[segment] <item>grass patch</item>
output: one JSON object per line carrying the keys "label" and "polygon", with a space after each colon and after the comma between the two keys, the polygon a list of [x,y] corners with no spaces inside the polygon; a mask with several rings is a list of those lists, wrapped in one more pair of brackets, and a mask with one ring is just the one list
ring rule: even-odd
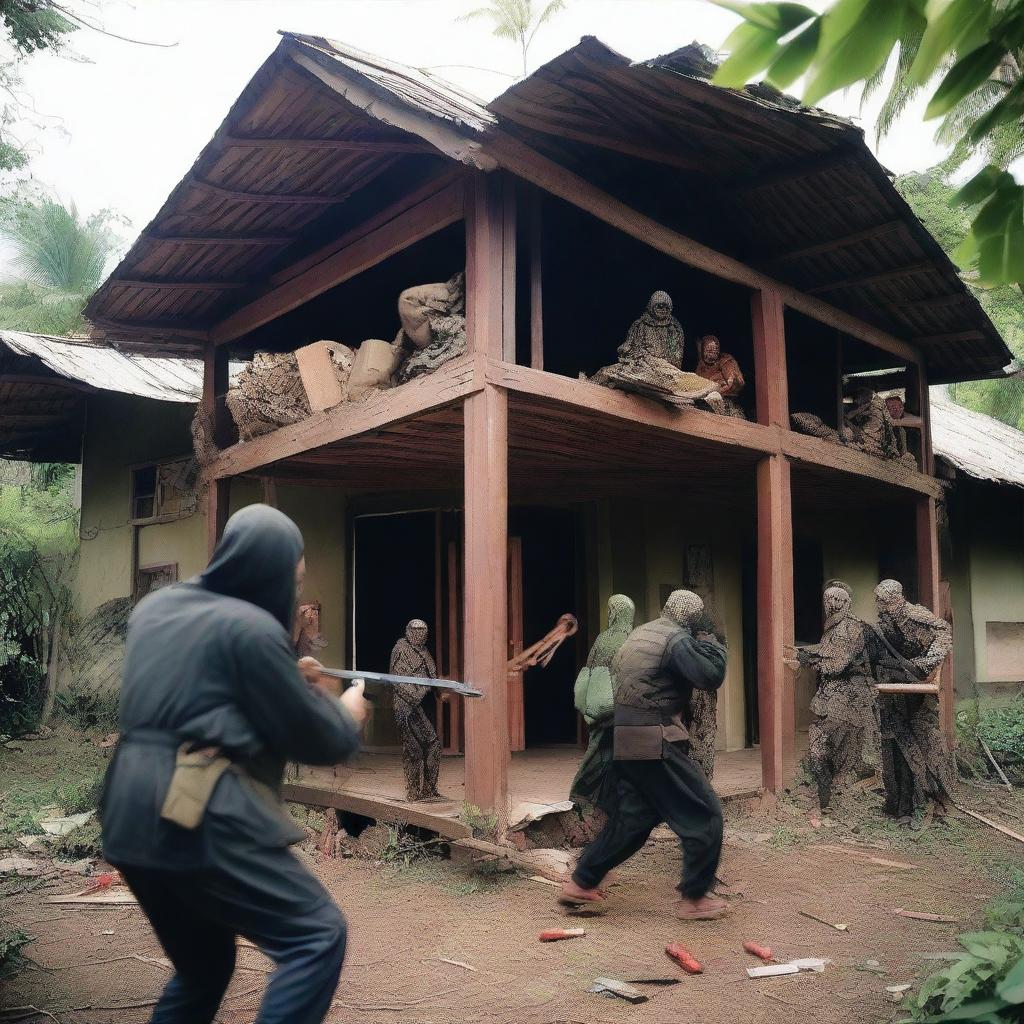
{"label": "grass patch", "polygon": [[118,729],[119,695],[117,691],[98,690],[81,684],[74,684],[57,692],[54,701],[54,705],[57,715],[75,727],[82,730],[96,730],[109,733]]}
{"label": "grass patch", "polygon": [[807,838],[797,831],[786,826],[779,826],[774,829],[768,842],[773,847],[777,849],[785,849],[798,844]]}
{"label": "grass patch", "polygon": [[62,860],[77,860],[88,857],[102,857],[102,840],[101,827],[98,818],[94,817],[87,822],[63,836],[54,838],[50,843],[50,849],[54,858]]}
{"label": "grass patch", "polygon": [[475,805],[463,801],[460,812],[460,818],[472,831],[475,838],[492,839],[497,835],[498,821],[497,816],[492,812],[485,812]]}
{"label": "grass patch", "polygon": [[17,970],[23,963],[22,950],[32,940],[22,929],[9,929],[0,922],[0,978],[9,976]]}

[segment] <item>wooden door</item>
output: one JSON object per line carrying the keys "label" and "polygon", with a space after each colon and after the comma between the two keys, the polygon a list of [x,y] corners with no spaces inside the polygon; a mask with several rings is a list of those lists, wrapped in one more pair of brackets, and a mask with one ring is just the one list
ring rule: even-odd
{"label": "wooden door", "polygon": [[[522,537],[510,537],[508,541],[508,656],[511,660],[524,649]],[[510,751],[525,750],[525,724],[524,671],[508,672],[508,722]]]}

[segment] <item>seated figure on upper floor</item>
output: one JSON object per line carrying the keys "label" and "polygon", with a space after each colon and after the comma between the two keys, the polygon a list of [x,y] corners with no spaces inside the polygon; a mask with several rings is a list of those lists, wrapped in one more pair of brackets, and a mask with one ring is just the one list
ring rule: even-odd
{"label": "seated figure on upper floor", "polygon": [[708,334],[702,337],[700,344],[700,356],[696,371],[698,375],[707,379],[716,385],[717,390],[723,401],[723,411],[726,415],[746,419],[746,415],[737,399],[745,385],[745,380],[738,363],[732,355],[722,352],[718,337],[712,334]]}
{"label": "seated figure on upper floor", "polygon": [[630,327],[626,340],[618,349],[618,361],[598,371],[590,380],[596,383],[658,399],[677,408],[689,407],[701,399],[717,412],[724,411],[722,399],[713,383],[707,379],[681,369],[684,346],[684,333],[679,321],[674,317],[672,300],[665,291],[657,291],[651,297],[644,313]]}
{"label": "seated figure on upper floor", "polygon": [[397,383],[402,383],[433,371],[466,351],[465,274],[461,271],[446,282],[428,284],[412,287],[402,292],[398,301],[398,311],[402,326],[397,335],[394,344],[404,358],[396,374]]}

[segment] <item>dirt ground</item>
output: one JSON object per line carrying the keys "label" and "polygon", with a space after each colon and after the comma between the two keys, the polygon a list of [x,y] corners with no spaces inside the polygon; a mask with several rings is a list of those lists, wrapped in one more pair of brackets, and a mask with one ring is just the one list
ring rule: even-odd
{"label": "dirt ground", "polygon": [[[906,1015],[906,1008],[887,1001],[885,986],[918,981],[936,967],[926,956],[950,950],[957,934],[984,925],[984,905],[1020,881],[1021,845],[961,815],[915,832],[887,824],[875,814],[878,797],[866,796],[857,807],[820,821],[806,799],[729,806],[721,876],[733,913],[720,923],[680,923],[669,912],[680,859],[674,839],[659,834],[625,866],[610,889],[610,910],[603,916],[567,920],[555,905],[555,887],[515,875],[471,875],[444,860],[325,859],[310,845],[300,851],[349,917],[349,955],[329,1021],[374,1024],[620,1024],[837,1021],[888,1022]],[[45,896],[82,889],[83,878],[58,870],[47,878],[3,880],[0,919],[33,935],[24,970],[0,983],[0,1018],[80,1024],[144,1022],[170,971],[141,911],[135,907],[65,907],[45,903]],[[218,1019],[230,1024],[252,1021],[270,965],[256,950],[242,947],[236,976]],[[758,963],[741,949],[746,939],[771,946],[779,958],[826,957],[833,961],[823,972],[750,981],[744,971]],[[679,984],[641,987],[651,998],[639,1006],[585,992],[600,975],[625,980],[673,977]],[[964,792],[966,802],[1020,830],[1024,800],[977,786]],[[15,777],[49,762],[41,743],[31,755],[17,753],[0,768],[0,798]],[[701,976],[686,976],[664,955],[667,942],[682,942],[705,967]],[[539,943],[542,928],[585,926],[585,937],[557,943]],[[955,916],[956,923],[935,923],[898,917],[895,908]],[[842,932],[801,915],[800,910],[850,928]],[[50,1012],[36,1015],[11,1009],[29,1006]]]}

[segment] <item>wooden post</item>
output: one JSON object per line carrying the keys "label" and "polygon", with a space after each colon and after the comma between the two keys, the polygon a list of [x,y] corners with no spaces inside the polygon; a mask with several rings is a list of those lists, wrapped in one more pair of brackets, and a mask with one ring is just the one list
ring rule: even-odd
{"label": "wooden post", "polygon": [[775,793],[787,784],[795,771],[795,682],[793,670],[786,665],[786,646],[794,643],[793,555],[790,463],[785,456],[767,456],[758,463],[756,473],[757,497],[757,678],[763,787]]}
{"label": "wooden post", "polygon": [[542,269],[542,194],[539,189],[533,188],[530,194],[530,248],[529,257],[530,309],[531,367],[540,370],[544,368],[543,326]]}
{"label": "wooden post", "polygon": [[[212,440],[220,447],[228,445],[226,414],[223,399],[228,387],[228,350],[226,346],[218,347],[212,342],[207,342],[204,352],[204,371],[202,401],[212,430]],[[211,556],[221,535],[228,516],[230,493],[230,482],[228,478],[209,480],[207,491],[207,534],[208,556]]]}
{"label": "wooden post", "polygon": [[509,748],[507,697],[507,526],[508,418],[507,392],[491,385],[466,399],[464,407],[465,434],[464,591],[464,680],[485,692],[485,698],[465,701],[465,793],[467,802],[498,815],[500,827],[507,827]]}
{"label": "wooden post", "polygon": [[[918,589],[918,602],[938,614],[942,613],[940,602],[940,567],[936,509],[936,500],[929,496],[919,496],[916,505],[916,534]],[[942,672],[939,678],[940,688],[939,698],[941,723],[947,742],[952,744],[955,738],[955,697],[951,672]]]}
{"label": "wooden post", "polygon": [[[485,698],[465,701],[465,794],[467,802],[498,815],[500,829],[507,827],[509,750],[507,677],[508,441],[508,403],[506,390],[489,385],[466,398],[464,408],[463,678],[486,693]],[[466,206],[467,293],[467,346],[470,351],[492,359],[502,359],[504,331],[503,296],[506,283],[504,272],[503,206],[500,176],[480,173],[469,179]]]}
{"label": "wooden post", "polygon": [[502,190],[502,359],[507,362],[516,363],[516,285],[517,263],[517,205],[518,193],[515,180],[510,176],[503,176],[501,184]]}
{"label": "wooden post", "polygon": [[[791,470],[789,460],[780,454],[762,457],[756,469],[757,512],[757,656],[759,720],[763,785],[772,792],[783,788],[795,772],[795,674],[785,663],[785,645],[794,643],[793,560]],[[789,430],[788,384],[784,324],[784,307],[778,292],[764,290],[752,294],[752,318],[758,423]]]}
{"label": "wooden post", "polygon": [[788,387],[784,323],[784,308],[780,294],[771,290],[754,291],[751,298],[754,352],[757,422],[789,430]]}

